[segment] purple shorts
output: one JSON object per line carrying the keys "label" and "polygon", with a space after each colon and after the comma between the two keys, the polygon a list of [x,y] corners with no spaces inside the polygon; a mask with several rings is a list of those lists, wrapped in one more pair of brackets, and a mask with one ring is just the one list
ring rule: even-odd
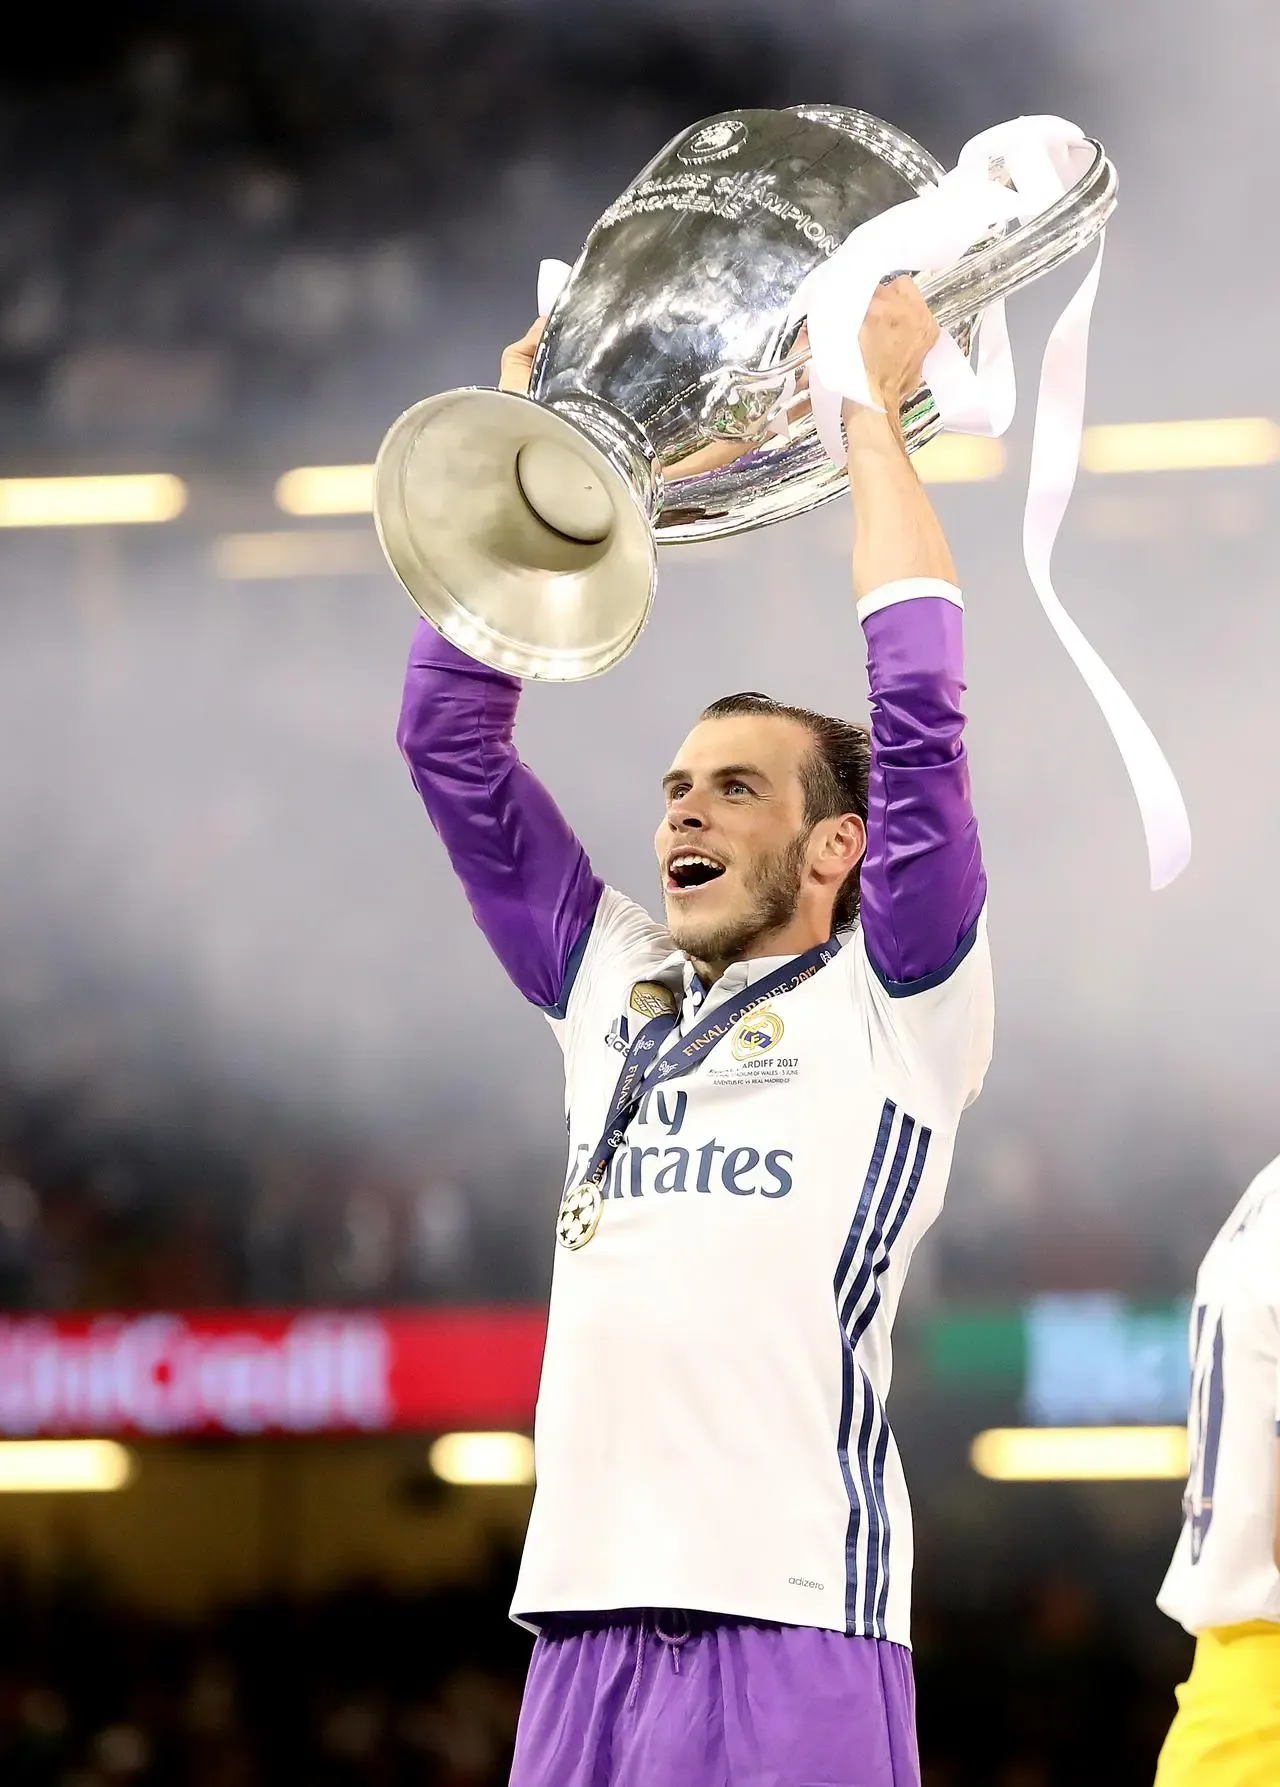
{"label": "purple shorts", "polygon": [[899,1644],[812,1628],[771,1625],[710,1616],[626,1611],[615,1614],[549,1618],[535,1644],[519,1724],[510,1787],[920,1787],[911,1653]]}

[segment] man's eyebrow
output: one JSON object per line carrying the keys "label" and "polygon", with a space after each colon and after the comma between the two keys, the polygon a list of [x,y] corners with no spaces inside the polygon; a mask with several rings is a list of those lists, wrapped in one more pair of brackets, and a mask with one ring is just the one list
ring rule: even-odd
{"label": "man's eyebrow", "polygon": [[[748,763],[739,763],[718,767],[714,772],[714,779],[722,782],[734,779],[748,779],[768,785],[769,778],[759,766]],[[667,791],[678,782],[691,780],[690,772],[683,768],[677,767],[670,770],[662,779],[662,789]]]}

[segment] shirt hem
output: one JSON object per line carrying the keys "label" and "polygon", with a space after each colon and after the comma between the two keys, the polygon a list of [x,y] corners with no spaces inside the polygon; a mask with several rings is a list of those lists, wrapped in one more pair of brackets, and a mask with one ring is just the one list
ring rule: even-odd
{"label": "shirt hem", "polygon": [[789,1612],[781,1612],[776,1605],[714,1596],[638,1596],[633,1594],[602,1598],[589,1596],[553,1597],[532,1608],[512,1602],[509,1620],[536,1635],[541,1631],[540,1621],[560,1615],[579,1617],[610,1616],[638,1610],[681,1611],[722,1619],[837,1632],[845,1636],[870,1639],[911,1649],[910,1637],[892,1629],[884,1631],[866,1630],[843,1617],[823,1618],[803,1618]]}
{"label": "shirt hem", "polygon": [[1178,1608],[1175,1602],[1162,1594],[1155,1600],[1158,1610],[1193,1638],[1244,1632],[1251,1628],[1256,1627],[1273,1632],[1280,1632],[1280,1612],[1251,1611],[1241,1608],[1225,1613],[1221,1609],[1214,1617],[1206,1613],[1198,1614],[1187,1608]]}

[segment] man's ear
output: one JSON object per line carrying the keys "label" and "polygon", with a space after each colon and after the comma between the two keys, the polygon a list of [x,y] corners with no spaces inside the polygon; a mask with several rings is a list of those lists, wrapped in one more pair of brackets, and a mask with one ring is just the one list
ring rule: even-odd
{"label": "man's ear", "polygon": [[849,858],[847,869],[854,867],[864,856],[866,848],[866,824],[858,815],[850,813],[841,816],[836,834],[843,842],[847,842],[849,849]]}
{"label": "man's ear", "polygon": [[865,823],[855,814],[845,814],[833,823],[829,823],[817,866],[824,879],[843,880],[865,855],[866,837]]}

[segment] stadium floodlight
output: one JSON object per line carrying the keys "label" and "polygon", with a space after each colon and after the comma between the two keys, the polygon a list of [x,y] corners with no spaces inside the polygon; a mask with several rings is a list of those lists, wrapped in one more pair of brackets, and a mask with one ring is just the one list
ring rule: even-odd
{"label": "stadium floodlight", "polygon": [[23,478],[0,479],[0,528],[36,528],[164,523],[180,515],[187,505],[188,489],[182,480],[169,472],[73,477]]}
{"label": "stadium floodlight", "polygon": [[1242,417],[1090,426],[1084,432],[1081,461],[1085,469],[1095,474],[1114,474],[1245,467],[1269,464],[1280,457],[1280,425],[1268,418]]}
{"label": "stadium floodlight", "polygon": [[297,578],[311,579],[380,573],[385,567],[372,529],[347,527],[221,535],[213,544],[210,563],[216,576],[231,581],[263,581]]}
{"label": "stadium floodlight", "polygon": [[992,1480],[1013,1482],[1174,1480],[1184,1478],[1188,1470],[1188,1436],[1184,1426],[1009,1428],[987,1430],[976,1436],[969,1451],[972,1464],[977,1473]]}
{"label": "stadium floodlight", "polygon": [[477,1432],[449,1432],[436,1439],[430,1447],[429,1462],[433,1473],[445,1482],[457,1485],[531,1485],[534,1480],[534,1444],[527,1435],[511,1432]]}
{"label": "stadium floodlight", "polygon": [[134,1476],[134,1463],[128,1450],[117,1442],[104,1439],[70,1439],[62,1440],[13,1440],[0,1442],[0,1493],[36,1493],[108,1492],[125,1488]]}
{"label": "stadium floodlight", "polygon": [[999,477],[1005,466],[1005,450],[1000,440],[976,436],[941,433],[919,450],[913,461],[922,482],[928,484],[987,482]]}
{"label": "stadium floodlight", "polygon": [[296,516],[322,516],[371,513],[373,504],[373,464],[299,466],[284,473],[275,485],[275,501],[280,510]]}

